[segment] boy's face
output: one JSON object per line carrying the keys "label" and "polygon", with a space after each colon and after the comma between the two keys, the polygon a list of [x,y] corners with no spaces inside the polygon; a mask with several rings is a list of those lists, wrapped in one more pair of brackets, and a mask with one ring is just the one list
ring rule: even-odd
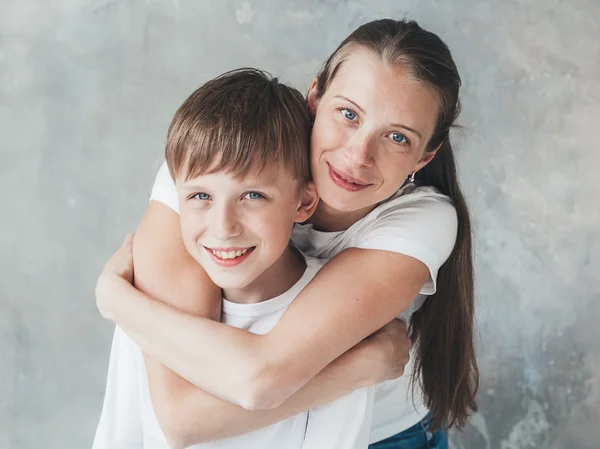
{"label": "boy's face", "polygon": [[184,243],[190,254],[200,263],[216,285],[222,288],[240,289],[248,286],[277,261],[287,248],[293,224],[307,219],[314,208],[307,211],[297,185],[287,171],[271,165],[261,172],[249,174],[241,181],[230,174],[223,172],[202,175],[187,181],[177,178],[176,183],[179,197],[181,226]]}

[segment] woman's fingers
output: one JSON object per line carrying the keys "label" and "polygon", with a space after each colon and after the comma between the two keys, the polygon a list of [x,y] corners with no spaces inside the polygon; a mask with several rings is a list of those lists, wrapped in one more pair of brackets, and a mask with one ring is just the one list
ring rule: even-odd
{"label": "woman's fingers", "polygon": [[125,238],[124,242],[122,246],[128,247],[130,250],[132,247],[133,240],[134,236],[134,233],[128,233]]}
{"label": "woman's fingers", "polygon": [[119,296],[114,293],[114,287],[120,284],[119,277],[129,283],[132,283],[134,274],[133,267],[133,255],[132,251],[134,234],[127,234],[122,244],[112,256],[107,261],[102,272],[99,276],[97,281],[95,290],[96,304],[102,316],[107,319],[112,320],[111,306]]}
{"label": "woman's fingers", "polygon": [[133,280],[133,254],[132,250],[134,234],[132,233],[126,235],[125,240],[116,252],[110,257],[105,266],[103,274],[110,275],[116,275],[126,280],[131,283]]}

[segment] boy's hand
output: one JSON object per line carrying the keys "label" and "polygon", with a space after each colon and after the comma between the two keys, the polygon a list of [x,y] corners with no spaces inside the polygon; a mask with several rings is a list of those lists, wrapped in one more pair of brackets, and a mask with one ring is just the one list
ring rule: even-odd
{"label": "boy's hand", "polygon": [[97,307],[104,318],[111,319],[110,312],[109,313],[111,301],[115,299],[117,287],[125,282],[131,285],[133,281],[134,273],[132,248],[133,234],[128,234],[120,248],[110,257],[105,266],[97,281],[95,292]]}
{"label": "boy's hand", "polygon": [[367,364],[369,376],[369,385],[371,385],[389,380],[395,379],[403,375],[405,367],[409,360],[409,353],[412,343],[407,333],[407,328],[405,323],[399,319],[395,319],[360,343],[354,348],[360,353],[358,356],[364,359]]}

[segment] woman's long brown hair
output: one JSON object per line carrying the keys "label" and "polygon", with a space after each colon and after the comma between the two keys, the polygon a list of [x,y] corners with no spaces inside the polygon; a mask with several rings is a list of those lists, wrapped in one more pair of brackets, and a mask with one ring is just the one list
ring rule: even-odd
{"label": "woman's long brown hair", "polygon": [[416,174],[416,183],[421,186],[432,186],[452,200],[458,219],[458,231],[454,250],[438,272],[436,293],[428,297],[422,307],[412,316],[409,332],[417,348],[413,380],[418,379],[423,389],[425,403],[433,417],[433,427],[464,427],[469,415],[477,409],[476,395],[479,381],[479,375],[474,340],[474,281],[470,219],[467,205],[459,185],[449,132],[460,112],[459,91],[461,82],[456,65],[447,46],[438,36],[423,29],[414,21],[383,19],[364,24],[345,39],[329,58],[317,78],[317,96],[321,97],[336,74],[345,57],[357,47],[369,48],[390,63],[410,68],[412,77],[430,87],[439,95],[439,111],[435,130],[427,146],[427,152],[440,148],[432,160]]}

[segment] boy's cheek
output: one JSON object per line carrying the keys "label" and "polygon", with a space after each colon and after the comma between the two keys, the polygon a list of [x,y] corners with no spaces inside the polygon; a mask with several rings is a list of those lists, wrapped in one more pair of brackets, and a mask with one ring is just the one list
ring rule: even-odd
{"label": "boy's cheek", "polygon": [[182,210],[180,214],[180,222],[182,237],[187,246],[188,243],[195,242],[198,233],[197,224],[197,220],[194,219],[194,214],[186,213]]}

